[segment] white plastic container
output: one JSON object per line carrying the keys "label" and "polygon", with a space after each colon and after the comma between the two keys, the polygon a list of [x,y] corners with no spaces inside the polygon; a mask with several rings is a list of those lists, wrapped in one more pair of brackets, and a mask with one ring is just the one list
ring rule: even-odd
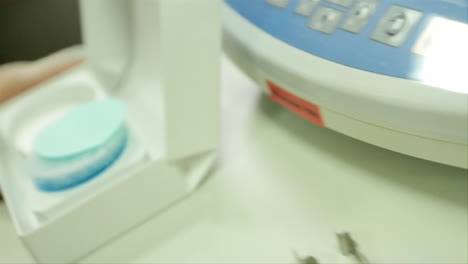
{"label": "white plastic container", "polygon": [[[110,0],[102,1],[86,0],[82,3],[82,9],[85,45],[84,49],[88,59],[85,64],[24,94],[0,107],[0,185],[18,234],[37,261],[43,263],[59,263],[74,262],[120,234],[168,208],[194,191],[215,162],[218,139],[218,103],[220,44],[220,19],[219,2],[210,0],[144,0],[134,1]],[[127,102],[128,108],[127,125],[131,133],[129,144],[121,157],[106,171],[94,179],[70,190],[53,193],[44,193],[35,188],[31,179],[24,171],[24,161],[30,155],[33,138],[41,128],[75,105],[90,100],[115,96]],[[191,27],[203,29],[203,38],[193,31]]]}

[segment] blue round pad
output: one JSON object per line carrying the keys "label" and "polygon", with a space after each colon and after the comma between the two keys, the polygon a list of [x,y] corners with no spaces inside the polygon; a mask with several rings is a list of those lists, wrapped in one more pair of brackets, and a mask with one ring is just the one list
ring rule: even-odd
{"label": "blue round pad", "polygon": [[35,140],[33,149],[36,156],[46,159],[69,159],[89,151],[95,150],[103,146],[115,133],[124,124],[126,111],[125,103],[119,100],[113,99],[107,100],[99,100],[81,104],[67,113],[61,118],[48,126],[39,133]]}
{"label": "blue round pad", "polygon": [[29,161],[29,173],[33,178],[35,184],[39,190],[49,192],[65,190],[79,185],[95,177],[105,170],[117,160],[124,150],[127,142],[128,134],[126,127],[121,127],[99,148],[70,159],[45,159],[34,155]]}

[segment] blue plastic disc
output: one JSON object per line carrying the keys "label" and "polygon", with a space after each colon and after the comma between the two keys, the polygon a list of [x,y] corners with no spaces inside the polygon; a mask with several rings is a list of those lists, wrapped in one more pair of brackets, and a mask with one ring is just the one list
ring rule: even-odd
{"label": "blue plastic disc", "polygon": [[47,159],[68,159],[99,148],[104,145],[117,130],[124,125],[126,112],[126,104],[120,100],[114,99],[108,99],[106,100],[98,100],[85,103],[74,108],[67,113],[61,118],[49,125],[40,132],[36,138],[34,144],[34,153],[38,156]]}
{"label": "blue plastic disc", "polygon": [[128,134],[127,129],[123,126],[117,130],[111,138],[102,144],[103,145],[99,148],[68,159],[48,159],[35,155],[30,160],[29,167],[29,173],[33,178],[35,184],[38,189],[44,191],[49,192],[65,190],[79,185],[95,177],[105,170],[115,162],[123,152],[127,143]]}

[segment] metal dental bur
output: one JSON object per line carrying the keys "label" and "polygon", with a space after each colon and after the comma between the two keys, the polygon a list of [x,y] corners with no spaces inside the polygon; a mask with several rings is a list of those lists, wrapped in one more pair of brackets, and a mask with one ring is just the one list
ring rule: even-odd
{"label": "metal dental bur", "polygon": [[346,233],[338,233],[337,236],[338,241],[340,250],[343,255],[348,257],[352,257],[360,264],[370,264],[368,260],[359,249],[357,243],[354,241],[349,233],[345,232]]}

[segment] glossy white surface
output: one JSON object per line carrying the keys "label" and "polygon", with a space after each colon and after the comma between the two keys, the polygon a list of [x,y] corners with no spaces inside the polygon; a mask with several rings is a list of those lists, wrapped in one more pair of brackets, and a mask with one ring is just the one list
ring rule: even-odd
{"label": "glossy white surface", "polygon": [[[220,164],[199,192],[162,215],[149,221],[85,258],[83,263],[294,263],[292,248],[302,255],[312,254],[323,263],[353,263],[339,255],[334,232],[349,231],[372,263],[468,263],[468,211],[467,170],[442,165],[399,154],[367,144],[310,123],[267,99],[254,84],[228,62],[224,61],[222,101],[223,105],[222,150]],[[0,262],[31,262],[15,235],[4,208],[0,206]]]}
{"label": "glossy white surface", "polygon": [[[262,84],[269,94],[269,89],[264,85],[266,80],[272,81],[294,95],[320,106],[323,119],[327,127],[365,142],[384,148],[424,159],[462,168],[468,168],[468,121],[467,116],[468,110],[467,97],[463,94],[448,91],[443,87],[432,87],[422,82],[414,81],[367,72],[333,62],[292,47],[255,26],[226,4],[223,11],[225,50],[258,84]],[[464,77],[460,80],[459,84],[468,88],[468,80]],[[439,64],[452,66],[459,64]],[[468,66],[459,68],[464,70]]]}

